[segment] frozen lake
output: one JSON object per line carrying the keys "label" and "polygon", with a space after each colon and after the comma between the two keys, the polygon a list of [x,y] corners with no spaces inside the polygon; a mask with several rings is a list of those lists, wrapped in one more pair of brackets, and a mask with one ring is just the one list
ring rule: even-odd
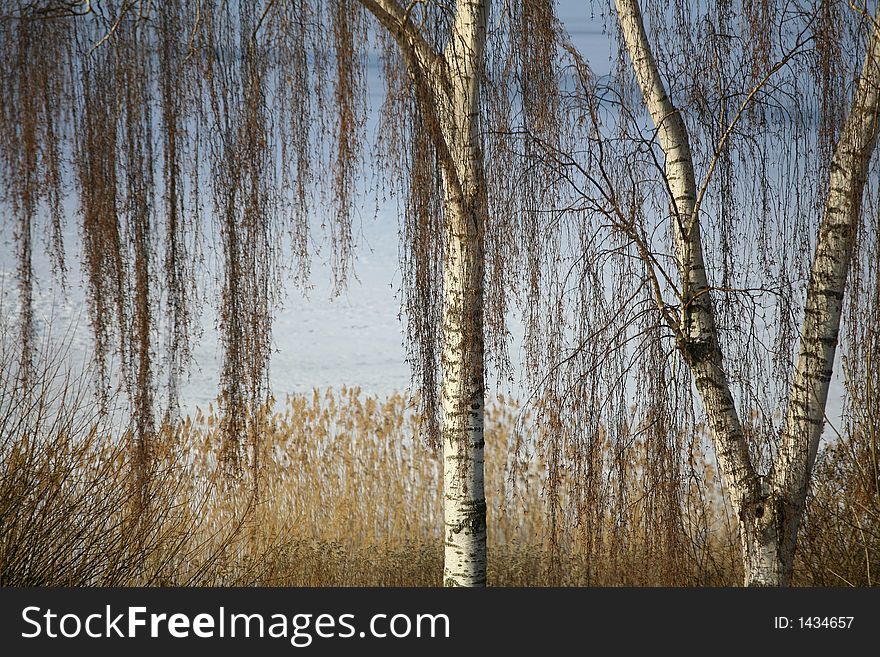
{"label": "frozen lake", "polygon": [[[306,293],[290,285],[275,318],[273,333],[273,356],[270,367],[270,386],[277,396],[326,387],[357,386],[367,393],[383,396],[410,387],[410,370],[405,359],[405,324],[401,316],[401,276],[398,253],[398,218],[394,207],[382,207],[374,219],[374,206],[363,207],[362,218],[354,230],[358,233],[355,269],[347,288],[338,296],[333,296],[326,250],[312,257],[311,289]],[[71,207],[67,239],[67,253],[70,270],[69,288],[62,290],[50,275],[48,262],[37,242],[35,306],[38,329],[51,330],[55,339],[64,338],[69,344],[72,362],[87,360],[91,341],[84,302],[82,278],[77,255],[79,246]],[[204,333],[195,348],[191,374],[180,390],[180,401],[184,412],[205,406],[216,397],[221,354],[217,344],[213,309],[209,304],[202,318]],[[575,43],[599,75],[608,70],[609,48],[600,24],[589,17],[589,2],[562,1],[560,15]],[[16,306],[15,265],[12,226],[4,222],[0,238],[0,310],[8,318]],[[839,387],[829,404],[829,418],[839,416]],[[522,361],[516,336],[509,352],[515,367]],[[519,388],[506,384],[498,391],[521,396]]]}
{"label": "frozen lake", "polygon": [[[368,393],[383,395],[410,387],[410,370],[405,360],[405,324],[401,317],[401,275],[398,260],[398,222],[396,208],[382,207],[374,219],[374,206],[363,207],[363,218],[354,230],[359,234],[355,268],[347,289],[338,296],[333,296],[326,249],[313,257],[309,292],[290,286],[275,319],[273,334],[274,352],[270,368],[270,384],[275,395],[310,391],[316,387],[358,386]],[[50,329],[54,339],[69,341],[71,361],[84,361],[91,348],[81,271],[78,264],[79,241],[76,230],[75,206],[69,206],[66,245],[70,273],[68,290],[62,290],[53,279],[39,239],[36,243],[35,272],[38,284],[34,294],[38,330]],[[216,397],[221,354],[216,341],[214,309],[210,307],[203,310],[203,336],[196,346],[190,379],[180,389],[181,406],[186,410],[205,405]],[[561,15],[577,44],[596,62],[591,62],[598,71],[608,64],[608,44],[598,25],[590,21],[588,3],[563,1]],[[9,318],[17,304],[13,227],[4,221],[0,235],[0,310]],[[510,357],[517,363],[518,347],[513,344]],[[378,106],[377,84],[371,105]]]}

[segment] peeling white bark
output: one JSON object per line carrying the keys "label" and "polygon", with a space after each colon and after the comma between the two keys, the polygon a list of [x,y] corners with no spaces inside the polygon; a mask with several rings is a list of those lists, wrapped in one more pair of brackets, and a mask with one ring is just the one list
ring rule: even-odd
{"label": "peeling white bark", "polygon": [[697,190],[687,128],[679,112],[671,102],[651,51],[637,0],[615,0],[621,31],[647,108],[657,129],[660,145],[665,155],[665,176],[669,190],[680,283],[680,307],[679,348],[690,367],[710,425],[719,463],[734,508],[739,512],[755,487],[756,477],[750,461],[740,421],[730,390],[717,337],[712,300],[704,265],[699,218],[697,214]]}
{"label": "peeling white bark", "polygon": [[771,473],[771,489],[779,497],[781,509],[780,525],[787,571],[791,569],[797,532],[802,515],[810,478],[824,425],[825,409],[837,346],[841,315],[854,238],[859,220],[865,184],[871,157],[875,149],[880,128],[880,7],[877,8],[862,69],[849,114],[844,124],[829,167],[828,194],[819,228],[808,288],[799,352],[778,454]]}
{"label": "peeling white bark", "polygon": [[479,133],[479,77],[485,42],[486,3],[482,0],[458,2],[452,36],[444,53],[450,88],[438,109],[441,130],[450,156],[443,169],[445,203],[443,336],[441,401],[443,417],[441,430],[444,450],[444,513],[445,535],[444,582],[446,586],[484,586],[486,582],[486,505],[484,487],[483,257],[482,248],[485,201]]}
{"label": "peeling white bark", "polygon": [[460,0],[456,5],[452,33],[443,54],[435,53],[410,21],[407,13],[396,0],[360,0],[397,40],[418,89],[420,104],[440,161],[444,191],[442,347],[441,431],[444,453],[444,586],[486,586],[486,505],[484,487],[484,462],[483,231],[486,203],[479,129],[479,86],[485,45],[487,0]]}
{"label": "peeling white bark", "polygon": [[686,125],[668,96],[650,48],[637,0],[615,0],[620,27],[645,103],[654,123],[665,155],[665,174],[671,200],[679,275],[681,283],[678,346],[689,365],[709,423],[719,463],[739,523],[746,585],[784,585],[790,581],[797,530],[803,511],[808,482],[817,451],[837,341],[842,303],[855,226],[858,221],[868,164],[877,139],[880,84],[880,31],[875,20],[859,85],[831,165],[828,199],[820,226],[808,294],[801,346],[780,449],[770,474],[763,478],[754,471],[724,368],[703,257],[693,160]]}
{"label": "peeling white bark", "polygon": [[486,582],[486,505],[484,487],[484,398],[482,321],[482,265],[478,238],[474,231],[478,229],[476,212],[456,212],[457,203],[447,201],[447,235],[444,258],[443,346],[442,357],[443,379],[441,390],[443,458],[444,462],[444,586],[484,586]]}

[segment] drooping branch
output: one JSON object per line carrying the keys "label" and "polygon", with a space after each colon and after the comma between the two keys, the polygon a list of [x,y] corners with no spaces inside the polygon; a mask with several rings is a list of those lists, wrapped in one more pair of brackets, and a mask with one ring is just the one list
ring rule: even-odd
{"label": "drooping branch", "polygon": [[754,486],[755,474],[725,370],[717,331],[711,291],[706,274],[697,201],[697,187],[687,127],[678,109],[673,105],[659,72],[645,29],[637,0],[615,0],[621,30],[645,104],[657,129],[660,145],[665,157],[665,179],[669,190],[676,255],[680,279],[681,351],[691,368],[709,420],[721,468],[730,489],[735,508],[739,508]]}

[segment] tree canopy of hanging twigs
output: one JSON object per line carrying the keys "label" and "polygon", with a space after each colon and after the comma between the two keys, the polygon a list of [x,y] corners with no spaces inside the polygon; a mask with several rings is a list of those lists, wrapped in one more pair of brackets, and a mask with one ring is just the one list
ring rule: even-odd
{"label": "tree canopy of hanging twigs", "polygon": [[[146,478],[156,415],[172,408],[177,382],[186,371],[206,295],[216,303],[223,354],[220,387],[227,463],[256,465],[260,405],[267,399],[272,319],[286,279],[307,280],[314,243],[326,238],[336,289],[344,285],[356,261],[357,221],[371,210],[369,189],[398,201],[409,355],[434,444],[439,444],[450,253],[455,244],[450,208],[469,219],[478,302],[461,349],[478,353],[475,391],[481,396],[483,368],[509,373],[507,316],[515,306],[524,314],[526,378],[535,394],[555,541],[565,541],[566,526],[583,533],[597,557],[638,532],[651,554],[677,554],[689,542],[688,488],[703,488],[696,462],[704,434],[711,434],[681,339],[687,317],[709,304],[748,464],[765,474],[780,451],[813,257],[835,151],[851,107],[875,16],[875,7],[828,0],[793,2],[643,2],[644,26],[660,79],[688,134],[707,287],[690,297],[682,275],[681,228],[659,127],[647,110],[613,7],[606,8],[615,61],[611,74],[599,79],[563,35],[550,0],[479,2],[368,0],[267,0],[257,3],[125,0],[70,1],[0,2],[0,50],[9,64],[0,76],[0,171],[5,218],[14,227],[24,362],[33,337],[33,254],[45,244],[59,279],[82,269],[102,385],[110,385],[114,359],[131,400],[133,448]],[[877,288],[877,164],[874,158],[852,243],[843,344],[852,377],[864,376],[865,331],[880,305],[864,302]],[[448,128],[463,75],[448,62],[472,65],[476,82],[473,139]],[[471,10],[486,38],[478,56],[453,46],[461,8]],[[63,235],[73,221],[82,240],[82,261],[72,265]],[[368,79],[373,67],[385,90],[379,107],[368,106]],[[635,467],[646,471],[647,490],[627,488]],[[467,178],[460,169],[464,150],[480,162]],[[680,583],[683,571],[668,559],[667,582]],[[376,109],[375,141],[370,144],[367,123]],[[553,501],[563,498],[580,502],[566,509]],[[478,181],[468,197],[461,180]]]}
{"label": "tree canopy of hanging twigs", "polygon": [[[356,223],[363,214],[369,180],[378,179],[377,192],[394,194],[400,207],[406,311],[411,361],[435,443],[443,364],[442,346],[452,327],[443,317],[470,316],[460,349],[473,351],[473,373],[458,377],[482,398],[483,341],[489,361],[503,368],[507,360],[506,309],[516,281],[509,275],[523,254],[535,259],[543,247],[535,218],[550,194],[539,172],[522,166],[516,178],[509,177],[510,135],[526,127],[554,146],[560,138],[554,15],[549,0],[510,3],[374,0],[267,0],[263,2],[96,0],[81,2],[47,1],[3,2],[0,12],[0,50],[11,65],[3,69],[0,120],[3,199],[16,228],[23,342],[33,340],[32,308],[34,236],[46,229],[59,278],[73,267],[65,260],[64,225],[75,221],[83,243],[81,262],[102,385],[115,376],[109,364],[115,357],[132,404],[133,446],[140,462],[149,463],[150,439],[160,405],[172,411],[178,378],[186,371],[205,296],[215,299],[223,354],[220,386],[225,460],[236,468],[260,450],[241,451],[258,440],[257,409],[266,399],[273,313],[290,268],[299,281],[308,275],[312,241],[327,237],[336,289],[345,284],[355,259]],[[443,290],[462,283],[448,268],[462,235],[448,219],[452,207],[466,228],[472,281],[462,287],[469,308],[445,301]],[[367,144],[368,76],[374,63],[385,88],[374,145]],[[451,409],[446,415],[465,418],[469,411]],[[312,234],[317,217],[327,234]],[[214,284],[214,295],[203,281],[207,274]]]}
{"label": "tree canopy of hanging twigs", "polygon": [[[682,497],[696,474],[689,459],[704,428],[711,437],[737,513],[759,518],[759,537],[743,537],[745,581],[752,583],[789,581],[791,557],[825,402],[820,379],[829,380],[837,333],[830,323],[837,305],[827,294],[843,296],[845,280],[850,327],[843,333],[844,352],[862,353],[865,319],[875,314],[863,295],[876,286],[877,228],[876,94],[876,7],[829,1],[795,3],[625,2],[604,6],[617,60],[610,75],[598,80],[575,52],[566,95],[569,119],[586,127],[575,149],[545,149],[542,161],[548,176],[565,180],[571,193],[561,215],[547,215],[541,232],[555,236],[560,255],[545,271],[528,342],[538,389],[544,386],[545,449],[571,470],[561,470],[554,483],[578,500],[573,519],[601,551],[616,543],[601,535],[609,512],[616,532],[643,531],[665,552],[683,546],[689,528]],[[652,491],[620,491],[608,482],[622,479],[640,453],[649,461]],[[654,506],[641,527],[628,526],[625,509],[640,503]],[[756,563],[777,549],[779,572],[756,572]],[[612,445],[611,464],[603,459],[598,437]],[[846,217],[847,227],[838,238],[834,216]],[[842,188],[855,205],[837,205]],[[841,274],[828,275],[832,262],[843,262]],[[817,239],[825,242],[815,258]]]}

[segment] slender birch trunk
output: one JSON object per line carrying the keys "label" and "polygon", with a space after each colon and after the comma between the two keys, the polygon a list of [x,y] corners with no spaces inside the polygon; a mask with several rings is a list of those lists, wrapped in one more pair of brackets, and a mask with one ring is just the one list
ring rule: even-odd
{"label": "slender birch trunk", "polygon": [[442,425],[441,432],[444,451],[444,517],[445,531],[444,582],[445,586],[484,586],[486,582],[486,504],[484,488],[484,456],[483,235],[486,200],[479,132],[479,79],[485,41],[486,3],[482,0],[459,3],[451,39],[444,54],[451,88],[439,110],[440,127],[450,153],[443,171],[445,221],[443,282],[442,353],[443,382],[441,387]]}
{"label": "slender birch trunk", "polygon": [[359,0],[396,38],[415,82],[420,103],[440,162],[444,195],[442,343],[441,428],[444,462],[444,586],[486,586],[486,506],[484,486],[484,455],[483,232],[487,205],[479,127],[479,86],[485,46],[487,0],[462,0],[456,3],[452,33],[443,53],[434,52],[410,21],[408,15],[394,0]]}
{"label": "slender birch trunk", "polygon": [[482,255],[480,247],[480,214],[471,201],[461,205],[447,201],[446,220],[448,224],[444,255],[443,344],[442,358],[443,378],[441,389],[443,458],[444,462],[444,586],[484,586],[486,582],[486,504],[484,488],[484,388],[482,320]]}
{"label": "slender birch trunk", "polygon": [[637,0],[615,0],[621,31],[648,110],[657,129],[659,140],[665,155],[665,175],[671,197],[673,228],[680,281],[680,326],[675,327],[679,349],[689,366],[709,422],[719,464],[739,523],[746,585],[776,586],[790,583],[797,530],[802,516],[807,487],[824,422],[824,412],[837,341],[842,301],[867,170],[878,132],[878,94],[880,90],[880,33],[875,20],[859,86],[831,163],[828,199],[820,226],[807,299],[801,346],[779,453],[769,475],[760,477],[754,470],[725,371],[703,257],[693,160],[685,123],[668,96],[651,51]]}
{"label": "slender birch trunk", "polygon": [[849,113],[843,126],[829,166],[828,194],[820,223],[808,287],[800,347],[778,454],[770,474],[770,504],[776,525],[777,547],[785,581],[790,577],[798,530],[824,424],[826,402],[835,358],[845,289],[869,165],[880,131],[880,7],[878,7],[873,22],[864,63]]}

